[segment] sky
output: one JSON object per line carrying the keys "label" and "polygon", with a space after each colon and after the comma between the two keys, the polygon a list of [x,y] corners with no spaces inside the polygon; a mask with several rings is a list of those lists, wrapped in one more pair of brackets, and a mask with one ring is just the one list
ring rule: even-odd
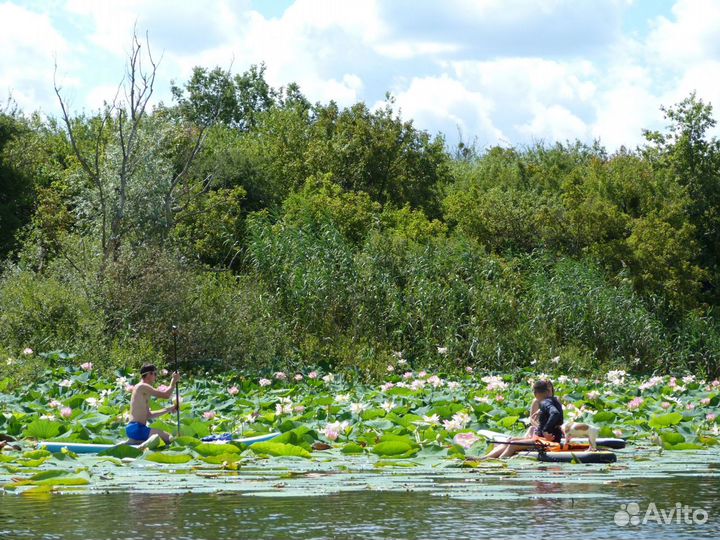
{"label": "sky", "polygon": [[0,108],[10,95],[25,113],[37,111],[52,117],[60,113],[53,87],[54,74],[74,113],[92,112],[114,97],[124,73],[134,26],[142,37],[147,34],[154,57],[160,59],[154,101],[171,103],[170,82],[186,82],[194,66],[221,67],[240,74],[253,64],[266,63],[266,78],[274,87],[296,82],[313,103],[334,100],[344,107],[362,100],[372,108],[380,107],[389,91],[402,116],[432,134],[443,133],[450,147],[462,141],[482,148],[580,140],[589,143],[598,140],[610,150],[642,144],[642,129],[661,129],[667,124],[659,107],[674,105],[694,91],[701,99],[720,107],[720,0],[176,0],[0,0]]}

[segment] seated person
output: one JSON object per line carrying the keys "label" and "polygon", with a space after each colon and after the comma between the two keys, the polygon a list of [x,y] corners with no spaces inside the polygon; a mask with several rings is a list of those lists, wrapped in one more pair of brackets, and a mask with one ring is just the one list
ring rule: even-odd
{"label": "seated person", "polygon": [[511,444],[500,444],[487,454],[484,458],[509,458],[521,451],[533,449],[538,442],[548,441],[560,443],[562,436],[563,413],[562,406],[557,398],[553,395],[552,386],[549,381],[542,380],[534,382],[533,391],[535,398],[538,402],[538,424],[531,438],[510,439]]}

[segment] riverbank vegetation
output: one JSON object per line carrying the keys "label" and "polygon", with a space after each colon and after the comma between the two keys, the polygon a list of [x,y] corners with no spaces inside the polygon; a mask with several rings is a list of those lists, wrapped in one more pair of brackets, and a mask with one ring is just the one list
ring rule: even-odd
{"label": "riverbank vegetation", "polygon": [[586,374],[620,367],[635,372],[718,374],[720,331],[716,313],[720,295],[720,144],[708,133],[715,124],[711,106],[692,96],[662,111],[668,128],[647,134],[643,147],[607,152],[600,144],[562,143],[480,149],[468,143],[450,149],[441,135],[429,135],[401,116],[391,97],[380,107],[309,102],[295,83],[275,89],[266,82],[262,64],[235,76],[219,68],[196,67],[191,78],[174,86],[172,102],[150,108],[156,66],[140,62],[144,49],[136,42],[132,49],[125,96],[92,113],[69,111],[61,88],[56,88],[64,113],[55,119],[6,106],[0,117],[0,331],[0,370],[14,375],[43,365],[42,353],[64,351],[109,371],[151,361],[163,364],[172,357],[171,325],[181,327],[178,352],[184,367],[278,371],[318,368],[378,376],[399,352],[415,367],[510,371],[555,360],[569,374]]}

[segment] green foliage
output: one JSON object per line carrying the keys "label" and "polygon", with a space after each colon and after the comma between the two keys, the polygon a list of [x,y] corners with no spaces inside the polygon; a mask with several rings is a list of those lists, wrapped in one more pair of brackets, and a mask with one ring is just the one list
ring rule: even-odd
{"label": "green foliage", "polygon": [[74,350],[80,352],[85,352],[91,349],[93,343],[102,342],[104,327],[103,321],[86,295],[85,291],[77,285],[52,276],[46,276],[17,268],[6,271],[0,282],[0,340],[5,346],[18,351],[28,347],[38,350]]}

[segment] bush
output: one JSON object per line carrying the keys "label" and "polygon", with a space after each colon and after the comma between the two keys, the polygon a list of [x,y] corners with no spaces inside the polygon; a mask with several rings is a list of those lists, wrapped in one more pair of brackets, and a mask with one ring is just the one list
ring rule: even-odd
{"label": "bush", "polygon": [[75,284],[63,281],[53,276],[42,275],[15,267],[5,273],[0,281],[0,340],[7,349],[21,351],[28,346],[38,352],[56,350],[72,351],[81,354],[94,353],[95,346],[103,341],[104,325],[102,314],[97,312],[83,290]]}

